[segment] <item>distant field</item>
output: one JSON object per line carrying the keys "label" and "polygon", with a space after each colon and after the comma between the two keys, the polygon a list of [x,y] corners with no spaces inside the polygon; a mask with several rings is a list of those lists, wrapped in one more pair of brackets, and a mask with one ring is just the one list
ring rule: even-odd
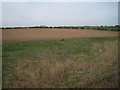
{"label": "distant field", "polygon": [[54,40],[69,39],[73,39],[88,38],[94,38],[109,37],[116,37],[118,36],[118,32],[116,31],[117,32],[111,31],[104,31],[94,30],[78,29],[54,29],[38,28],[31,28],[29,29],[4,29],[2,33],[3,37],[3,42],[14,42],[19,41],[17,42],[32,41],[47,40]]}
{"label": "distant field", "polygon": [[[55,30],[45,30],[45,31],[41,29],[35,31],[31,29],[28,30],[7,30],[3,31],[4,38],[4,41],[27,41],[32,39],[34,41],[35,39],[37,40],[41,39],[43,40],[49,39],[53,39],[55,38],[53,37],[58,37],[54,39],[68,38],[72,38],[89,37],[113,37],[111,38],[105,38],[85,39],[63,40],[40,41],[34,42],[21,42],[3,43],[2,47],[3,51],[3,56],[2,54],[3,62],[3,88],[117,88],[118,86],[118,38],[112,36],[117,36],[116,32],[97,31],[91,30],[92,31],[82,30],[64,30],[60,31],[58,28],[55,32]],[[45,37],[44,35],[46,35],[46,39]]]}

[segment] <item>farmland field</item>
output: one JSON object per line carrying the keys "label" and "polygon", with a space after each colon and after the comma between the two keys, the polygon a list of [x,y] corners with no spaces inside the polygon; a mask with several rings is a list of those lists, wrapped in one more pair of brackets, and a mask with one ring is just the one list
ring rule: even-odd
{"label": "farmland field", "polygon": [[75,30],[55,29],[57,30],[51,29],[35,29],[37,30],[29,29],[24,30],[20,29],[9,30],[11,29],[7,30],[3,30],[3,45],[2,49],[3,49],[2,53],[3,63],[3,88],[117,88],[118,86],[118,32],[108,31],[86,30]]}
{"label": "farmland field", "polygon": [[89,30],[73,29],[45,29],[33,28],[35,29],[31,28],[33,29],[7,29],[3,30],[3,34],[2,32],[3,37],[3,41],[5,42],[18,41],[18,42],[22,41],[20,42],[25,41],[32,41],[47,40],[53,40],[68,39],[72,39],[87,38],[94,38],[109,37],[116,37],[118,36],[118,32],[110,31],[103,31],[93,30]]}

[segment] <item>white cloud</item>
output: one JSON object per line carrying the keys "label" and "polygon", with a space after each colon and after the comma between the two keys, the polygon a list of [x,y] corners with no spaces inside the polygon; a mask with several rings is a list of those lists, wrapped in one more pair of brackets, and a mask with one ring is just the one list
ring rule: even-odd
{"label": "white cloud", "polygon": [[107,25],[113,25],[117,24],[117,7],[117,3],[3,3],[3,26],[24,26],[41,25],[102,25],[100,24]]}
{"label": "white cloud", "polygon": [[2,25],[2,3],[0,3],[0,28]]}
{"label": "white cloud", "polygon": [[2,0],[2,2],[119,2],[119,0]]}

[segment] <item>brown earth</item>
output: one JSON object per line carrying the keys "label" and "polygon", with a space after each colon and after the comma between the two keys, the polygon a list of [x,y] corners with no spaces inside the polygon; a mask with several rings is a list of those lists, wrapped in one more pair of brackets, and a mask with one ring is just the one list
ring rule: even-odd
{"label": "brown earth", "polygon": [[38,28],[40,29],[36,28],[31,28],[33,29],[6,29],[2,31],[2,33],[3,39],[2,37],[3,42],[14,42],[19,41],[17,42],[32,41],[47,40],[55,40],[68,39],[72,39],[87,38],[95,38],[110,37],[116,37],[118,36],[118,32],[110,31],[105,31],[91,30],[87,30],[83,29],[85,30],[71,29],[50,29]]}

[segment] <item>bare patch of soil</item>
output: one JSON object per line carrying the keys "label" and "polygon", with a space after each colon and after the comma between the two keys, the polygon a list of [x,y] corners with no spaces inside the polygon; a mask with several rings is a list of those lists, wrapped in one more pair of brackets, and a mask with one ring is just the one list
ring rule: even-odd
{"label": "bare patch of soil", "polygon": [[7,29],[2,31],[3,41],[4,42],[17,42],[32,41],[47,40],[56,40],[71,39],[87,38],[95,38],[110,37],[118,37],[118,32],[110,31],[105,31],[91,30],[87,30],[83,29],[85,30],[75,29],[51,29],[37,28],[34,28],[30,29]]}

